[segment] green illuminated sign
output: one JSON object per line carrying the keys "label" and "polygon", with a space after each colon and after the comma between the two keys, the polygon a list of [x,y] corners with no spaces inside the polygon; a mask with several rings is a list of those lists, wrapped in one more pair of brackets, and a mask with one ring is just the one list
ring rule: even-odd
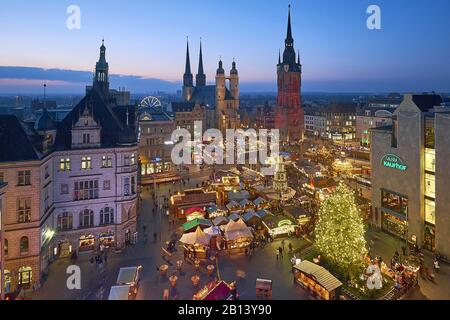
{"label": "green illuminated sign", "polygon": [[386,167],[392,168],[401,171],[406,171],[408,167],[404,164],[403,160],[399,157],[395,155],[391,154],[387,154],[389,155],[385,155],[381,160],[381,164]]}
{"label": "green illuminated sign", "polygon": [[280,222],[279,220],[278,227],[286,226],[288,226],[292,225],[292,221],[288,220],[281,220]]}

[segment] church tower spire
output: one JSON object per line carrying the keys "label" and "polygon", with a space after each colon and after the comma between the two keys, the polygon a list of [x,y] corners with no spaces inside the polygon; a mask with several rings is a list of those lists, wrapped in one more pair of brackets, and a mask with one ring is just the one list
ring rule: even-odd
{"label": "church tower spire", "polygon": [[96,64],[93,87],[98,91],[101,96],[105,99],[109,96],[109,66],[106,60],[106,49],[103,38],[102,43],[100,50],[100,56],[98,61]]}
{"label": "church tower spire", "polygon": [[189,49],[189,40],[187,39],[186,59],[185,72],[183,78],[183,97],[185,101],[190,101],[192,97],[193,91],[193,76],[191,71],[191,67]]}
{"label": "church tower spire", "polygon": [[283,64],[287,64],[291,66],[292,66],[296,63],[295,59],[294,40],[292,35],[291,18],[291,7],[289,4],[288,20],[287,33],[285,41],[285,49],[283,55]]}
{"label": "church tower spire", "polygon": [[198,87],[205,86],[206,84],[206,76],[204,72],[203,62],[202,49],[202,42],[200,38],[200,46],[199,61],[198,72],[196,76],[196,86]]}

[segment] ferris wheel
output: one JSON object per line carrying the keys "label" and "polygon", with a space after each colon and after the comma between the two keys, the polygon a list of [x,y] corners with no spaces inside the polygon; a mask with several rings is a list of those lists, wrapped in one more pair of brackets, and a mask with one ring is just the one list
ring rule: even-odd
{"label": "ferris wheel", "polygon": [[162,105],[159,99],[153,96],[146,96],[141,102],[139,106],[142,108],[157,108],[162,106]]}

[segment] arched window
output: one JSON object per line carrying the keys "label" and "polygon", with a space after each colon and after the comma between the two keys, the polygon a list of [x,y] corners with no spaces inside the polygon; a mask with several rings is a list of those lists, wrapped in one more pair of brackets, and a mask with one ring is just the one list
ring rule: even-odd
{"label": "arched window", "polygon": [[25,236],[20,239],[20,252],[21,254],[28,253],[29,247],[29,241],[28,237],[25,237]]}
{"label": "arched window", "polygon": [[72,214],[67,212],[62,212],[64,213],[60,213],[57,218],[57,228],[59,231],[72,230],[73,228],[73,216]]}
{"label": "arched window", "polygon": [[113,224],[114,222],[114,209],[112,208],[106,207],[100,211],[100,225],[106,225]]}
{"label": "arched window", "polygon": [[85,209],[80,212],[80,223],[79,221],[80,228],[94,227],[94,216],[93,211],[88,209]]}

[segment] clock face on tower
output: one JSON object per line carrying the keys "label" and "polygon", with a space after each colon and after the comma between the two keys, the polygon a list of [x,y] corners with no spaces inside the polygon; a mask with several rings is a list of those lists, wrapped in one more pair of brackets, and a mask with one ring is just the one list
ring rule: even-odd
{"label": "clock face on tower", "polygon": [[284,65],[284,69],[286,73],[287,72],[289,71],[289,65]]}

